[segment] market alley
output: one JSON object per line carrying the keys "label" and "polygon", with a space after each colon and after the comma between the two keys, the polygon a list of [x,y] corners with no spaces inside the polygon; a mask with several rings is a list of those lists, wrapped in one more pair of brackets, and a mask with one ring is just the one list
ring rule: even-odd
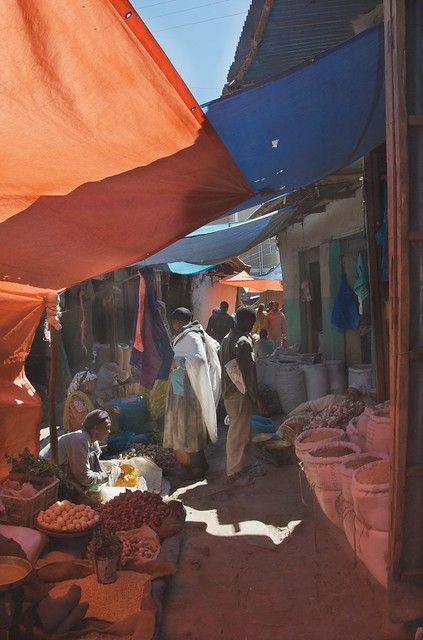
{"label": "market alley", "polygon": [[317,640],[400,640],[405,637],[403,628],[388,621],[386,592],[374,581],[361,563],[357,561],[345,538],[322,514],[319,507],[315,505],[304,481],[300,489],[298,465],[279,466],[267,465],[267,474],[248,487],[228,488],[224,482],[224,440],[221,436],[209,455],[212,470],[205,481],[179,489],[176,494],[183,501],[187,511],[187,518],[178,570],[171,583],[165,608],[163,640],[297,640],[309,638]]}

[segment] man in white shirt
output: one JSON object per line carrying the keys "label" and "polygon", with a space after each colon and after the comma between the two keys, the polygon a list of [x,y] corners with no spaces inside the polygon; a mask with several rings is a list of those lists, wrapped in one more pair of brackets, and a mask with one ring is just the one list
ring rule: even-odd
{"label": "man in white shirt", "polygon": [[[102,470],[99,458],[101,451],[99,444],[110,432],[111,421],[107,412],[100,410],[94,410],[87,414],[80,430],[67,433],[58,438],[58,464],[64,471],[68,478],[79,485],[83,491],[87,491],[92,485],[99,485],[107,480],[108,474]],[[40,453],[40,457],[50,459],[51,455],[50,443]]]}

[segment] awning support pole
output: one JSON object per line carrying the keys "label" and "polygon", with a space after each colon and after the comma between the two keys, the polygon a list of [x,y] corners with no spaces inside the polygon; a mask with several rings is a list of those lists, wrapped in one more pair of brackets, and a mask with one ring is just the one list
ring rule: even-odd
{"label": "awning support pole", "polygon": [[49,404],[49,430],[51,454],[52,461],[56,464],[58,463],[58,439],[57,432],[56,409],[57,372],[58,362],[58,330],[50,326],[50,338],[51,352],[50,369],[48,394]]}
{"label": "awning support pole", "polygon": [[56,293],[46,299],[47,317],[47,321],[50,334],[50,342],[51,354],[49,378],[48,398],[49,420],[49,427],[51,458],[54,463],[58,465],[58,440],[57,431],[56,408],[57,378],[59,343],[59,333],[61,329],[60,318],[60,311],[59,298]]}

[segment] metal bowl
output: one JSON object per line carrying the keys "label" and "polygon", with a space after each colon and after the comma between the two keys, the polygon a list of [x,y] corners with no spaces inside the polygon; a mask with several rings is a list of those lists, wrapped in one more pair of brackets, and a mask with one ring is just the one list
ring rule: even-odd
{"label": "metal bowl", "polygon": [[[15,556],[8,556],[0,555],[0,591],[5,591],[18,586],[24,583],[32,572],[33,568],[31,564],[28,560]],[[7,578],[7,573],[5,565],[13,567],[13,576],[11,571],[10,579]]]}

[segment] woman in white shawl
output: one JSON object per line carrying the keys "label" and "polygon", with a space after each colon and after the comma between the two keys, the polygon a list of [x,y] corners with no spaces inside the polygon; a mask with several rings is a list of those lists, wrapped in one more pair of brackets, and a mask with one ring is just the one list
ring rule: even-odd
{"label": "woman in white shawl", "polygon": [[164,432],[164,446],[174,450],[176,458],[183,468],[183,475],[188,478],[202,477],[208,467],[203,450],[209,441],[215,442],[217,438],[217,425],[216,408],[219,400],[221,372],[218,354],[219,344],[208,335],[197,321],[192,322],[192,314],[188,309],[178,308],[171,314],[171,321],[174,332],[173,348],[175,353],[173,369],[170,375],[170,385],[166,406]]}

